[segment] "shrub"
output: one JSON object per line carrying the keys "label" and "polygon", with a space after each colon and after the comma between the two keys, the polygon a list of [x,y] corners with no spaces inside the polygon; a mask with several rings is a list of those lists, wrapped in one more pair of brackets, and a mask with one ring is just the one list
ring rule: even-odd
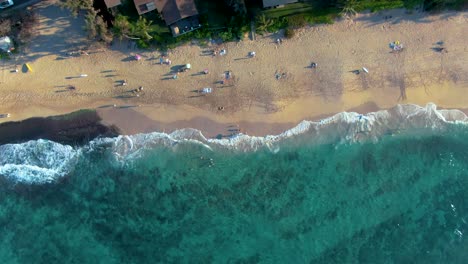
{"label": "shrub", "polygon": [[423,4],[423,0],[405,0],[404,3],[404,7],[408,9],[412,9],[418,6]]}
{"label": "shrub", "polygon": [[0,21],[0,36],[2,36],[9,35],[11,30],[11,21],[10,19],[6,19],[2,21]]}
{"label": "shrub", "polygon": [[307,26],[307,22],[305,18],[302,14],[297,14],[299,15],[295,15],[287,17],[286,20],[288,26],[294,28],[300,28],[305,26],[306,24]]}
{"label": "shrub", "polygon": [[283,18],[276,18],[272,19],[273,22],[271,26],[269,26],[267,30],[270,32],[275,32],[286,27],[287,27],[287,23],[286,18],[282,17]]}
{"label": "shrub", "polygon": [[285,34],[284,32],[285,38],[290,39],[294,37],[295,35],[295,30],[292,28],[289,28],[285,29]]}
{"label": "shrub", "polygon": [[219,33],[219,37],[225,42],[234,40],[234,34],[233,34],[231,29],[229,28],[228,30],[223,32]]}
{"label": "shrub", "polygon": [[76,17],[78,14],[80,10],[89,10],[93,9],[93,0],[61,0],[60,5],[61,6],[66,8],[70,10],[73,16]]}
{"label": "shrub", "polygon": [[141,49],[145,49],[149,48],[149,43],[146,41],[142,39],[138,39],[140,40],[136,40],[138,41],[136,42],[138,47]]}

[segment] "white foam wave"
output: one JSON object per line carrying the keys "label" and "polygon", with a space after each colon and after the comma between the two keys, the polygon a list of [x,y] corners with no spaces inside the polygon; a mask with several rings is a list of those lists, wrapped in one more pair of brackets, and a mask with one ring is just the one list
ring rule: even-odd
{"label": "white foam wave", "polygon": [[67,145],[64,145],[50,141],[41,139],[18,144],[8,144],[0,146],[0,175],[15,183],[38,184],[50,183],[67,174],[73,166],[78,151]]}
{"label": "white foam wave", "polygon": [[79,153],[103,149],[110,149],[117,161],[121,164],[136,159],[148,149],[165,146],[176,151],[185,144],[197,144],[209,149],[226,149],[238,151],[254,151],[264,147],[269,148],[274,154],[281,149],[278,143],[286,139],[306,135],[306,140],[319,143],[336,142],[346,143],[367,140],[376,140],[383,135],[396,133],[400,131],[425,128],[434,131],[442,131],[452,124],[468,125],[468,118],[463,112],[456,110],[437,110],[435,104],[429,104],[424,107],[409,104],[407,105],[398,105],[393,108],[363,115],[355,112],[343,112],[319,121],[302,121],[297,126],[277,135],[269,135],[261,137],[238,134],[229,138],[217,139],[208,139],[198,130],[187,128],[178,130],[169,134],[157,132],[127,136],[120,136],[113,138],[99,138],[92,141],[85,147],[77,149],[57,143],[45,140],[30,141],[22,144],[11,144],[0,146],[0,174],[14,182],[37,184],[48,183],[54,181],[70,172]]}
{"label": "white foam wave", "polygon": [[266,147],[276,153],[279,149],[278,143],[285,139],[307,134],[307,140],[321,143],[330,142],[340,142],[344,143],[368,140],[376,140],[384,134],[393,134],[405,130],[418,129],[443,130],[450,124],[458,123],[463,124],[468,124],[468,117],[462,112],[458,110],[437,110],[435,104],[430,103],[423,107],[414,104],[398,105],[390,109],[366,114],[361,114],[353,112],[342,112],[319,121],[302,121],[297,126],[277,135],[269,135],[261,137],[238,134],[229,138],[217,139],[208,139],[198,130],[188,128],[177,130],[169,134],[157,132],[127,136],[120,136],[114,139],[105,139],[113,142],[115,154],[122,159],[136,158],[141,150],[163,145],[176,148],[180,143],[187,142],[201,144],[209,149],[220,148],[242,151],[254,151]]}

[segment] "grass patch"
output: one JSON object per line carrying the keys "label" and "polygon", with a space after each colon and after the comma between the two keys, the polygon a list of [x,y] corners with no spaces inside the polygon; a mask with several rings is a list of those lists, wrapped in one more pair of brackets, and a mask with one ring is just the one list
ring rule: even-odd
{"label": "grass patch", "polygon": [[[280,8],[273,9],[269,9],[262,12],[265,16],[274,20],[276,19],[275,26],[276,24],[280,27],[289,26],[296,27],[300,21],[304,20],[308,23],[313,24],[332,24],[335,18],[337,17],[340,10],[337,8],[326,6],[321,6],[316,3],[311,1],[312,2],[305,2],[289,4],[284,7]],[[286,23],[280,19],[286,18]]]}
{"label": "grass patch", "polygon": [[277,18],[306,13],[313,12],[313,5],[310,3],[293,3],[283,6],[285,7],[269,9],[262,12],[268,17],[271,18]]}
{"label": "grass patch", "polygon": [[372,0],[364,0],[359,2],[358,1],[358,6],[354,9],[358,12],[361,12],[366,10],[370,10],[372,12],[376,12],[388,9],[393,9],[406,7],[404,1],[400,0],[382,0],[378,1]]}
{"label": "grass patch", "polygon": [[5,52],[0,52],[0,60],[9,60],[12,58]]}

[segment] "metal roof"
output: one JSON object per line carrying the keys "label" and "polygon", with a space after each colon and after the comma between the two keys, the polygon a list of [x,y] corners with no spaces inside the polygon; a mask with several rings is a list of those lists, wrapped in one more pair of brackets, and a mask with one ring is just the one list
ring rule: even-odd
{"label": "metal roof", "polygon": [[105,4],[106,4],[107,8],[111,8],[117,6],[121,4],[121,0],[104,0]]}
{"label": "metal roof", "polygon": [[298,2],[298,0],[263,0],[263,6],[264,8],[268,7],[272,7],[275,6],[288,4]]}

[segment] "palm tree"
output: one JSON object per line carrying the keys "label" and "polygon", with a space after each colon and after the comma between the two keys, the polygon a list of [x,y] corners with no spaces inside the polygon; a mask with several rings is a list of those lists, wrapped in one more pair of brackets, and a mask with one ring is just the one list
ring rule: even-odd
{"label": "palm tree", "polygon": [[262,32],[268,31],[267,30],[268,28],[274,24],[273,20],[272,20],[268,18],[263,14],[257,17],[257,31]]}
{"label": "palm tree", "polygon": [[355,9],[358,5],[358,4],[357,0],[343,0],[340,5],[341,5],[342,11],[339,13],[343,16],[348,17],[352,17],[357,14],[357,13]]}
{"label": "palm tree", "polygon": [[144,39],[148,40],[152,39],[152,36],[148,33],[151,31],[151,27],[152,21],[149,21],[145,18],[141,16],[140,16],[138,20],[132,30],[133,35],[140,37]]}

